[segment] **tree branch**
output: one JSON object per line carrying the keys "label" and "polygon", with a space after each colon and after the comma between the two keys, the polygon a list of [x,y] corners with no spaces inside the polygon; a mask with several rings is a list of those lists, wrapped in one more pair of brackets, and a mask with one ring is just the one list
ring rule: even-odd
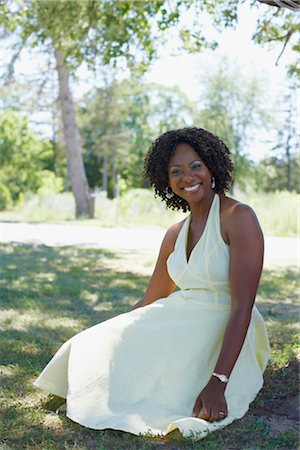
{"label": "tree branch", "polygon": [[280,8],[287,8],[294,12],[299,11],[300,11],[300,0],[257,0],[261,3],[268,4],[266,5],[274,6]]}
{"label": "tree branch", "polygon": [[3,80],[4,84],[5,85],[9,84],[12,80],[14,75],[15,64],[17,61],[22,50],[22,46],[20,45],[12,56],[10,60],[7,65],[7,68],[5,72],[0,78],[1,79]]}
{"label": "tree branch", "polygon": [[291,35],[292,37],[292,32],[288,32],[290,33],[287,33],[285,42],[284,43],[283,47],[276,61],[275,65],[277,66],[282,55],[283,54],[287,44],[290,39]]}

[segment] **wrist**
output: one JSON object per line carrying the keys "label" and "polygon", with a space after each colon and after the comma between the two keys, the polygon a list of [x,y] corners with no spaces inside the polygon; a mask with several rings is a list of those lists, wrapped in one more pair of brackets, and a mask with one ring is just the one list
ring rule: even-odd
{"label": "wrist", "polygon": [[218,379],[221,383],[226,383],[224,384],[228,383],[229,379],[230,378],[226,375],[222,373],[217,372],[213,372],[212,376]]}
{"label": "wrist", "polygon": [[227,386],[227,383],[224,383],[220,381],[217,377],[211,376],[211,377],[208,384],[215,390],[219,392],[224,392]]}

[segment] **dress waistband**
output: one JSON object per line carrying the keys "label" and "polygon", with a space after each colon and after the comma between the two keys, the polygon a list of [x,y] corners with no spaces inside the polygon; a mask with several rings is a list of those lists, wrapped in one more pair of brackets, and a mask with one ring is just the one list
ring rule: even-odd
{"label": "dress waistband", "polygon": [[200,291],[207,292],[221,295],[223,294],[226,296],[230,295],[230,291],[223,286],[218,287],[220,288],[213,287],[215,288],[206,287],[196,288],[198,287],[184,288],[180,288],[178,289],[184,292],[202,292]]}
{"label": "dress waistband", "polygon": [[200,302],[204,304],[216,304],[231,305],[231,300],[230,293],[223,290],[218,290],[206,288],[188,288],[184,289],[181,289],[176,292],[181,293],[182,297],[188,300],[195,300]]}
{"label": "dress waistband", "polygon": [[189,290],[193,291],[195,290],[198,291],[207,291],[214,292],[214,290],[207,288],[202,287],[200,288],[182,288],[179,290],[186,291],[191,291]]}

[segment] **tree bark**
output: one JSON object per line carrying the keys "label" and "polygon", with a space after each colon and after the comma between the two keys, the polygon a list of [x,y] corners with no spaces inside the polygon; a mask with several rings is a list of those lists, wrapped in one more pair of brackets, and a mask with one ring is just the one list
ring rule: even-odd
{"label": "tree bark", "polygon": [[292,169],[291,150],[291,146],[290,142],[292,137],[292,128],[290,124],[292,123],[292,109],[289,110],[288,121],[288,132],[286,144],[286,148],[287,170],[287,189],[288,191],[292,191],[292,181],[291,177]]}
{"label": "tree bark", "polygon": [[83,216],[93,217],[92,199],[90,193],[84,166],[83,161],[82,152],[78,127],[76,121],[74,104],[69,86],[69,79],[68,72],[65,66],[63,57],[61,52],[55,49],[55,55],[57,66],[59,85],[59,96],[61,108],[65,142],[67,149],[67,160],[71,181],[72,191],[75,199],[76,211],[76,217]]}
{"label": "tree bark", "polygon": [[102,187],[103,191],[105,191],[107,196],[108,190],[108,163],[107,156],[105,155],[103,155],[103,172],[102,183]]}

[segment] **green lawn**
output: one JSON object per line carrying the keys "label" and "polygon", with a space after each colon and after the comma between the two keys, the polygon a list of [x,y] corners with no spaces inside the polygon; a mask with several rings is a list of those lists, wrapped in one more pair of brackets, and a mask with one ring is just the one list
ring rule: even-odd
{"label": "green lawn", "polygon": [[284,418],[284,405],[291,405],[297,395],[298,383],[298,373],[296,355],[299,350],[297,343],[297,309],[295,302],[299,295],[299,286],[296,268],[290,267],[265,270],[258,295],[258,307],[267,321],[272,347],[272,356],[267,370],[265,387],[258,396],[246,417],[198,442],[182,438],[177,432],[173,433],[166,438],[137,437],[126,433],[113,431],[97,431],[86,429],[72,422],[63,415],[46,410],[42,404],[48,399],[47,394],[33,388],[32,382],[60,345],[78,331],[128,310],[142,295],[152,269],[155,256],[153,252],[114,252],[74,247],[62,248],[49,248],[45,246],[1,245],[1,305],[0,328],[1,332],[0,349],[1,394],[0,449],[108,449],[164,449],[240,449],[294,449],[298,448],[297,422],[287,414]]}

